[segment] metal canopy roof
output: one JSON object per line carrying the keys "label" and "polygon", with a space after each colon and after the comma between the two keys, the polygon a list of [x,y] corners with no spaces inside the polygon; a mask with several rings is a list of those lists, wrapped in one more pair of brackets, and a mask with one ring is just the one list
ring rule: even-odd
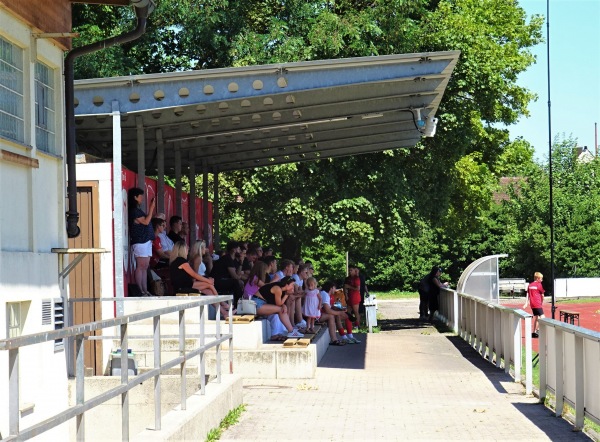
{"label": "metal canopy roof", "polygon": [[113,135],[111,114],[114,105],[121,115],[122,158],[124,166],[137,171],[138,134],[143,130],[147,174],[157,171],[156,147],[164,147],[165,173],[170,174],[175,168],[175,152],[179,150],[183,161],[201,164],[212,170],[224,171],[360,154],[404,147],[413,147],[423,135],[417,128],[418,109],[422,119],[434,116],[459,55],[457,51],[290,63],[260,66],[82,80],[75,82],[76,126],[78,150],[108,160],[112,158]]}

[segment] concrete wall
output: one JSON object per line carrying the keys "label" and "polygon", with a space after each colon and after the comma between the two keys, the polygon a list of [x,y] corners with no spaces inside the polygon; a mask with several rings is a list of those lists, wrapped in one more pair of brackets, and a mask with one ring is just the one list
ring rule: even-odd
{"label": "concrete wall", "polygon": [[[135,439],[135,435],[141,433],[136,439],[145,442],[150,439],[155,440],[185,440],[183,439],[172,439],[169,434],[186,432],[186,421],[192,420],[191,426],[195,430],[187,440],[203,440],[210,429],[216,427],[229,411],[242,403],[242,382],[239,376],[223,375],[221,384],[217,384],[214,380],[206,384],[205,395],[199,393],[200,377],[187,375],[187,411],[180,411],[180,376],[162,376],[161,381],[161,401],[162,431],[144,430],[155,428],[154,407],[154,381],[145,382],[130,391],[129,398],[129,414],[130,440]],[[85,414],[85,441],[90,442],[121,441],[121,397],[119,396]],[[85,398],[88,400],[120,385],[120,377],[94,377],[85,379]],[[75,383],[70,382],[70,406],[75,405]],[[71,422],[70,440],[75,440],[75,423]],[[208,417],[206,424],[199,424]]]}
{"label": "concrete wall", "polygon": [[[63,51],[52,39],[32,39],[31,34],[41,30],[32,28],[6,8],[0,8],[0,37],[22,50],[23,72],[18,74],[23,83],[23,142],[0,137],[0,340],[7,337],[7,302],[21,302],[24,335],[53,329],[54,325],[42,325],[42,300],[60,298],[63,292],[58,282],[58,256],[51,252],[51,248],[66,247],[65,218],[65,202],[66,188],[64,154],[64,120]],[[57,408],[66,406],[67,400],[65,351],[55,351],[54,342],[25,348],[21,353],[19,376],[21,380],[20,407],[28,409],[21,415],[21,429],[50,417]],[[35,123],[35,63],[37,59],[53,70],[53,103],[55,111],[54,126],[56,152],[47,153],[37,149]],[[2,402],[0,417],[0,432],[4,436],[8,435],[8,354],[4,350],[0,355],[0,395]],[[66,425],[47,434],[55,440],[65,440]],[[43,29],[49,32],[57,29]]]}
{"label": "concrete wall", "polygon": [[557,278],[555,281],[555,297],[565,297],[569,298],[578,297],[595,297],[600,296],[600,278]]}

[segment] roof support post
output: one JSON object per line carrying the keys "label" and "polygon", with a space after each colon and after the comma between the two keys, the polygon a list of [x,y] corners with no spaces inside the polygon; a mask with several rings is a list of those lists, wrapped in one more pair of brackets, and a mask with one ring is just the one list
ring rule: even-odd
{"label": "roof support post", "polygon": [[164,174],[165,170],[164,159],[164,140],[162,136],[162,129],[158,128],[156,131],[157,149],[157,173],[158,177],[157,184],[157,212],[161,213],[165,212],[164,196],[165,188]]}
{"label": "roof support post", "polygon": [[205,159],[202,163],[202,169],[203,179],[202,186],[203,196],[202,211],[203,209],[202,218],[202,237],[206,242],[207,247],[211,246],[212,239],[213,239],[209,232],[209,213],[208,209],[209,205],[208,192],[208,169],[207,162]]}
{"label": "roof support post", "polygon": [[181,151],[178,145],[175,148],[175,214],[181,217],[182,211],[182,195],[181,164]]}
{"label": "roof support post", "polygon": [[[137,151],[137,169],[138,173],[137,180],[137,186],[145,192],[146,188],[145,183],[145,141],[143,121],[141,116],[137,114],[136,119],[136,129]],[[148,207],[147,198],[143,202],[145,210]]]}
{"label": "roof support post", "polygon": [[213,203],[213,233],[215,248],[216,249],[220,248],[220,243],[219,220],[219,173],[218,168],[215,167],[213,171],[214,188]]}
{"label": "roof support post", "polygon": [[[112,103],[113,146],[113,210],[114,248],[113,252],[114,260],[115,298],[124,298],[124,267],[125,263],[124,254],[124,250],[129,248],[129,238],[124,236],[124,227],[127,222],[126,203],[123,199],[122,186],[122,151],[121,124],[119,104],[115,99]],[[120,316],[124,314],[123,302],[116,302],[117,314]]]}
{"label": "roof support post", "polygon": [[189,181],[190,185],[189,198],[189,240],[190,248],[195,241],[197,237],[196,202],[196,192],[195,177],[196,173],[195,160],[192,152],[190,152],[189,161]]}

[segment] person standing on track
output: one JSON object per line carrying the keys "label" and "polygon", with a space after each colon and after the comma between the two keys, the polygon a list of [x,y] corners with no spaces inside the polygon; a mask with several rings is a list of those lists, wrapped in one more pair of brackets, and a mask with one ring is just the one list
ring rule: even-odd
{"label": "person standing on track", "polygon": [[526,301],[523,307],[524,310],[530,304],[532,312],[534,316],[534,320],[532,338],[539,338],[539,327],[538,318],[544,318],[543,305],[544,293],[544,289],[542,285],[543,275],[539,272],[534,272],[534,282],[530,283],[528,287]]}

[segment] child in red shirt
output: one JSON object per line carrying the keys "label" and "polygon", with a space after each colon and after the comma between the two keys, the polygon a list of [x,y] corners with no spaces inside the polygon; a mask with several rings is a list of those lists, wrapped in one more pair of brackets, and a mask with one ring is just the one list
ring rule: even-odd
{"label": "child in red shirt", "polygon": [[539,336],[538,318],[545,318],[542,306],[543,302],[544,289],[541,282],[543,279],[543,275],[539,272],[535,272],[534,277],[534,281],[528,285],[527,298],[523,308],[524,310],[529,305],[531,305],[532,312],[534,316],[534,324],[532,336],[534,338],[538,338]]}

